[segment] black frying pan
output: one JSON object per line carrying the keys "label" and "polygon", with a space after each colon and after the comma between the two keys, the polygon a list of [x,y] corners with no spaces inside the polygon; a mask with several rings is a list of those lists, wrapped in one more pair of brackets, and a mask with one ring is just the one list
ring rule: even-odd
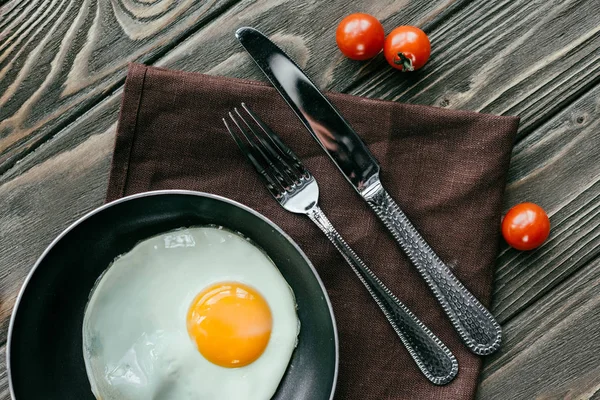
{"label": "black frying pan", "polygon": [[338,358],[337,334],[331,306],[323,285],[310,262],[296,244],[279,228],[260,214],[236,202],[214,195],[185,191],[160,191],[131,196],[106,205],[85,216],[60,235],[42,255],[27,278],[17,301],[10,324],[7,351],[7,363],[11,394],[15,400],[94,399],[88,381],[82,354],[82,321],[89,294],[96,280],[115,257],[130,250],[139,241],[163,232],[182,227],[212,224],[221,225],[249,237],[270,256],[294,291],[296,297],[301,328],[298,346],[294,352],[288,369],[273,399],[330,400],[333,396],[337,376]]}

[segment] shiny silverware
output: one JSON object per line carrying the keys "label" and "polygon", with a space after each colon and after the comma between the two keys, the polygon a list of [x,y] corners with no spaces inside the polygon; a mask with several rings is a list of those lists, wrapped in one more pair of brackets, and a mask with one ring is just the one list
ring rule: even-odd
{"label": "shiny silverware", "polygon": [[323,148],[354,188],[367,202],[391,233],[426,282],[465,344],[473,352],[481,355],[490,354],[499,348],[501,343],[501,328],[489,311],[468,290],[437,255],[384,188],[379,178],[380,167],[376,159],[350,125],[304,73],[287,55],[266,37],[253,28],[241,28],[235,33],[238,39],[264,73],[316,140]]}
{"label": "shiny silverware", "polygon": [[319,190],[317,182],[312,175],[303,165],[295,154],[282,142],[280,138],[247,107],[242,102],[242,107],[250,118],[250,122],[236,109],[228,116],[237,129],[238,133],[223,119],[225,126],[239,147],[257,171],[261,179],[273,197],[288,211],[307,215],[325,234],[345,259],[376,302],[422,372],[432,383],[440,385],[446,384],[454,378],[458,370],[457,360],[447,347],[398,299],[362,261],[334,228],[318,205]]}

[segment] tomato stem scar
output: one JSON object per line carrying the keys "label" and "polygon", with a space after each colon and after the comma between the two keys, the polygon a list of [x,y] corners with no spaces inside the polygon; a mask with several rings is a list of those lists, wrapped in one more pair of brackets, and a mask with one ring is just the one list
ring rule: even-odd
{"label": "tomato stem scar", "polygon": [[412,60],[407,57],[401,52],[399,52],[394,60],[394,63],[398,65],[402,65],[403,67],[402,71],[414,71],[414,66],[413,68]]}

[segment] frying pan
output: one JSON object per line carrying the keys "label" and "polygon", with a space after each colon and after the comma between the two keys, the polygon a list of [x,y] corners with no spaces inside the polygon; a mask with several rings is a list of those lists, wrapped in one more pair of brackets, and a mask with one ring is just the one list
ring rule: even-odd
{"label": "frying pan", "polygon": [[256,211],[226,198],[199,192],[171,190],[137,194],[107,204],[86,215],[63,232],[43,253],[28,276],[17,300],[10,324],[7,348],[7,364],[11,396],[16,400],[93,399],[84,364],[82,348],[82,325],[85,307],[91,290],[99,276],[115,258],[131,249],[142,240],[176,228],[214,224],[224,226],[249,238],[266,252],[273,261],[295,293],[301,327],[298,343],[285,374],[273,399],[328,400],[333,399],[338,369],[338,341],[334,317],[329,299],[322,283],[314,268],[300,248],[278,227]]}

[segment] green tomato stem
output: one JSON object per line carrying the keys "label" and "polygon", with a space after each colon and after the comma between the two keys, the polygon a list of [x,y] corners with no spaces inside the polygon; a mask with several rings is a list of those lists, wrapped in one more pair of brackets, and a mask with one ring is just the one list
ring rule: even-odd
{"label": "green tomato stem", "polygon": [[413,68],[412,60],[407,57],[401,52],[399,52],[394,60],[394,64],[398,65],[402,65],[402,71],[414,71],[414,66]]}

